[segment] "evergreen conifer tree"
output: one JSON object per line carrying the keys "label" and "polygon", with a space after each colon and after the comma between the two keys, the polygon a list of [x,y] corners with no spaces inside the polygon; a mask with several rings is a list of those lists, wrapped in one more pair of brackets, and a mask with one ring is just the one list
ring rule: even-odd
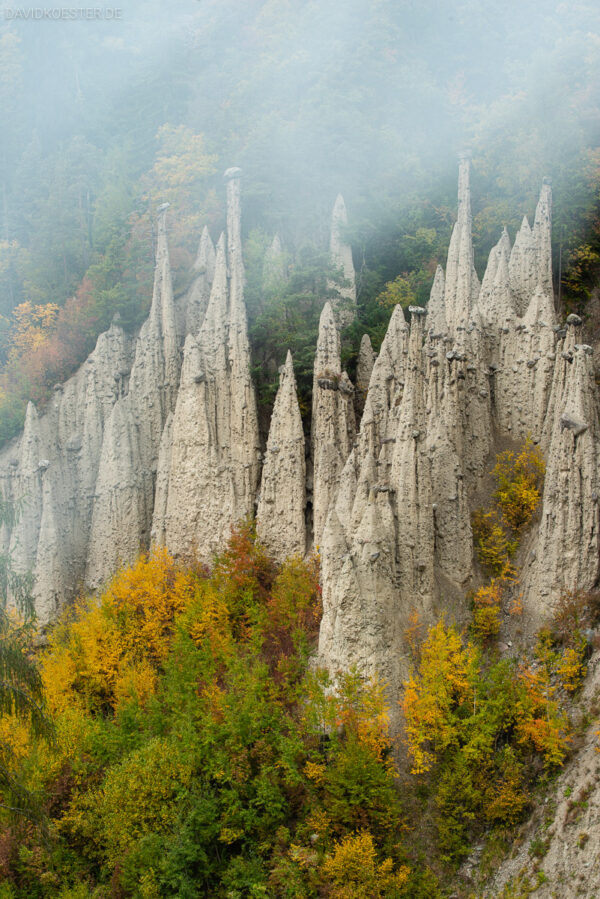
{"label": "evergreen conifer tree", "polygon": [[[9,715],[15,716],[28,724],[34,737],[52,738],[52,727],[43,710],[43,691],[41,678],[32,651],[35,629],[35,612],[32,591],[33,578],[30,573],[20,573],[15,570],[9,552],[0,552],[0,716]],[[0,806],[15,814],[23,814],[29,817],[39,817],[39,809],[35,798],[19,781],[14,769],[13,750],[9,743],[0,738]],[[18,509],[11,503],[0,497],[0,525],[14,526],[18,516]]]}

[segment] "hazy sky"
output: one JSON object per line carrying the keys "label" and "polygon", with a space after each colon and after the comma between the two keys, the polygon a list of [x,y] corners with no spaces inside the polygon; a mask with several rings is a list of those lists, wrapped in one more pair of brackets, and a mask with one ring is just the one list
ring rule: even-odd
{"label": "hazy sky", "polygon": [[24,147],[34,132],[48,154],[78,133],[102,151],[129,140],[143,170],[151,160],[157,128],[165,122],[183,123],[204,134],[209,148],[219,153],[221,167],[239,163],[247,169],[249,202],[292,195],[296,179],[309,205],[331,184],[330,191],[375,197],[382,184],[396,182],[403,191],[402,172],[410,172],[410,180],[446,159],[453,168],[458,150],[495,144],[498,157],[512,161],[516,180],[526,163],[554,170],[582,145],[593,145],[600,129],[600,3],[541,0],[283,0],[125,0],[104,10],[118,11],[118,20],[36,21],[15,18],[17,5],[0,26],[18,35],[23,68],[18,139]]}

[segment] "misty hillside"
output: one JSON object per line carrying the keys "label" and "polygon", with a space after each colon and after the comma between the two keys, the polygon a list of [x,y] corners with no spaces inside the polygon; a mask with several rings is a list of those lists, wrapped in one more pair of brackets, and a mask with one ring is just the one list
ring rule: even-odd
{"label": "misty hillside", "polygon": [[[276,371],[287,348],[265,334],[272,318],[254,287],[266,247],[277,231],[297,270],[296,294],[311,291],[317,270],[323,275],[330,209],[338,191],[345,196],[358,281],[359,315],[377,345],[390,312],[374,302],[387,283],[403,275],[396,295],[425,303],[437,263],[443,261],[453,217],[454,173],[458,152],[472,152],[477,262],[480,274],[499,229],[505,223],[515,234],[521,210],[532,212],[542,176],[553,177],[555,202],[553,232],[555,278],[562,277],[562,299],[575,303],[585,300],[597,254],[598,131],[600,124],[596,4],[457,2],[448,10],[435,3],[360,2],[339,4],[265,2],[189,2],[126,4],[118,21],[53,23],[10,20],[3,25],[0,82],[5,113],[1,146],[3,185],[0,299],[4,396],[0,412],[0,439],[13,435],[22,423],[27,398],[44,403],[50,387],[80,363],[117,310],[128,328],[138,327],[149,307],[154,247],[152,212],[165,200],[171,201],[171,241],[177,290],[184,289],[202,225],[208,224],[215,238],[223,223],[218,173],[233,163],[244,168],[244,226],[256,370]],[[44,353],[39,346],[55,331],[55,345]],[[310,401],[310,378],[301,375],[306,402]],[[264,386],[266,404],[272,400],[272,375]],[[349,365],[357,348],[356,338],[348,343]],[[316,320],[309,345],[316,344]],[[68,299],[70,312],[58,313]]]}
{"label": "misty hillside", "polygon": [[526,899],[595,899],[600,893],[600,12],[596,2],[467,0],[133,0],[88,21],[86,10],[65,10],[54,22],[11,7],[0,24],[0,619],[0,899]]}

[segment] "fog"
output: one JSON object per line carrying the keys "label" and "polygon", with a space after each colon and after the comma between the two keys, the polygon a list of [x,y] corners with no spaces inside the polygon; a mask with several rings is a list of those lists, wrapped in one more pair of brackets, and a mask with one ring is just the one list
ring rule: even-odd
{"label": "fog", "polygon": [[26,8],[5,9],[1,29],[0,79],[4,110],[1,147],[4,182],[4,239],[27,243],[29,226],[21,213],[23,187],[15,189],[13,176],[33,142],[39,159],[53,159],[77,137],[91,144],[101,160],[116,152],[126,152],[129,176],[136,177],[152,164],[157,130],[163,123],[184,124],[204,136],[207,150],[217,154],[220,171],[233,163],[244,168],[246,224],[286,230],[293,241],[307,228],[320,231],[333,196],[341,189],[360,222],[377,224],[393,212],[401,197],[437,191],[451,202],[457,153],[465,148],[474,154],[474,178],[493,180],[495,190],[530,205],[544,173],[560,179],[573,160],[598,143],[600,119],[600,11],[596,2],[511,2],[464,0],[181,0],[121,1],[108,19],[25,20]]}

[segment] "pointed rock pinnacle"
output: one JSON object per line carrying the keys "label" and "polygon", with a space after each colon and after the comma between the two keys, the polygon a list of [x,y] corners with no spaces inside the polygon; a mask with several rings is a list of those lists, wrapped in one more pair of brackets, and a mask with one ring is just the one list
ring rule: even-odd
{"label": "pointed rock pinnacle", "polygon": [[305,441],[297,394],[291,353],[288,351],[285,365],[280,368],[280,381],[272,416],[263,469],[259,503],[257,513],[257,533],[270,553],[280,562],[293,555],[303,555],[306,549],[305,512],[306,500],[305,486],[306,482]]}

